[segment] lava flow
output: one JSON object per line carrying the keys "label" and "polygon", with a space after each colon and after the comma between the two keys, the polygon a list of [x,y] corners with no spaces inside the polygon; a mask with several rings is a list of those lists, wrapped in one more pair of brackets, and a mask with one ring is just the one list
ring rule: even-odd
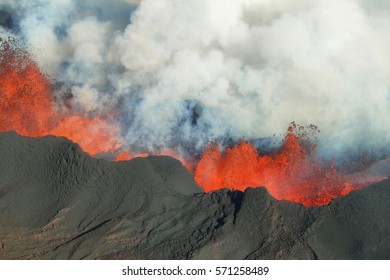
{"label": "lava flow", "polygon": [[289,128],[281,148],[272,155],[260,155],[251,143],[243,141],[239,144],[222,152],[217,145],[213,144],[205,151],[195,171],[195,180],[206,191],[211,191],[223,188],[228,188],[242,191],[249,187],[265,186],[273,197],[280,200],[287,200],[304,204],[306,206],[317,206],[328,204],[332,199],[346,195],[355,187],[348,182],[347,178],[336,170],[333,161],[324,163],[317,158],[315,145],[310,145],[298,134],[294,132],[295,123]]}
{"label": "lava flow", "polygon": [[[164,148],[161,152],[157,153],[154,153],[154,155],[161,156],[168,156],[176,159],[180,161],[184,167],[185,167],[191,172],[193,172],[195,168],[195,162],[193,159],[189,159],[185,158],[178,153],[174,150],[169,148]],[[147,153],[141,153],[132,152],[122,151],[117,154],[117,155],[114,160],[115,161],[127,161],[137,157],[145,158],[151,155]]]}
{"label": "lava flow", "polygon": [[0,73],[1,77],[0,88],[0,131],[15,131],[21,135],[33,137],[38,137],[46,135],[64,136],[80,145],[84,151],[92,155],[99,153],[113,151],[117,149],[121,146],[121,141],[115,135],[118,130],[118,125],[112,122],[110,124],[101,116],[83,116],[69,110],[65,112],[59,113],[55,106],[52,95],[52,86],[40,71],[36,64],[32,61],[26,53],[18,49],[12,41],[6,41],[0,38]]}
{"label": "lava flow", "polygon": [[[243,141],[239,144],[222,152],[216,144],[211,145],[204,153],[197,164],[192,160],[186,160],[173,150],[169,148],[155,154],[160,155],[168,155],[178,159],[190,170],[194,172],[196,182],[207,192],[223,188],[242,190],[248,187],[254,187],[265,186],[274,197],[281,200],[287,200],[302,203],[307,206],[317,206],[327,204],[333,199],[347,194],[356,187],[349,182],[347,178],[336,170],[332,161],[324,163],[317,158],[314,146],[305,144],[301,136],[295,132],[292,126],[288,131],[281,149],[270,155],[260,155],[251,143]],[[1,76],[0,91],[0,132],[13,130],[22,135],[36,137],[47,135],[63,136],[79,144],[83,150],[91,155],[102,153],[113,152],[117,154],[116,161],[129,160],[138,153],[123,151],[118,153],[123,143],[120,138],[116,136],[120,125],[110,119],[109,115],[86,115],[71,109],[63,110],[58,110],[53,99],[52,86],[25,52],[20,50],[8,41],[0,40],[0,72]],[[149,155],[140,154],[144,157]]]}
{"label": "lava flow", "polygon": [[14,130],[22,135],[37,137],[47,134],[48,127],[52,127],[52,122],[54,113],[51,92],[51,86],[40,72],[38,68],[28,57],[25,53],[15,50],[13,46],[0,38],[1,55],[0,58],[0,72],[1,76],[0,85],[0,131]]}

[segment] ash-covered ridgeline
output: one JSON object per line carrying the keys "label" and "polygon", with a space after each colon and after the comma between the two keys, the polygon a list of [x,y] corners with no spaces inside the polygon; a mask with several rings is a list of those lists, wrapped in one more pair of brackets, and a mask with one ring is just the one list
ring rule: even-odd
{"label": "ash-covered ridgeline", "polygon": [[68,139],[49,136],[38,138],[23,137],[12,131],[0,134],[0,259],[390,259],[390,181],[386,180],[332,201],[329,205],[309,208],[297,203],[277,200],[270,196],[265,188],[248,188],[244,192],[225,189],[206,193],[196,184],[191,173],[175,159],[162,156],[153,156],[121,162],[113,162],[92,158]]}

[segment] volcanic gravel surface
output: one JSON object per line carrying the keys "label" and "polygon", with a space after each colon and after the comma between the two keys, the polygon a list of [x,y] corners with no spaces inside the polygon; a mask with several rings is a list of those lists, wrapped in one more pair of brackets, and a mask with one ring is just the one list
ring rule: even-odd
{"label": "volcanic gravel surface", "polygon": [[328,206],[308,208],[296,203],[276,200],[268,194],[265,188],[249,188],[244,192],[224,190],[206,193],[194,182],[193,177],[177,160],[167,157],[136,158],[126,162],[112,162],[91,158],[75,144],[64,138],[51,137],[35,138],[22,137],[12,132],[0,133],[0,259],[390,259],[390,181],[386,180],[332,201]]}

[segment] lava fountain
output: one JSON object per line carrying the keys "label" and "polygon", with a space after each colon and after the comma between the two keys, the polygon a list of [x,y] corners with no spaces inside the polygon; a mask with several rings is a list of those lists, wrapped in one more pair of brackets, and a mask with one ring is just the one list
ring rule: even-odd
{"label": "lava fountain", "polygon": [[63,111],[57,109],[52,94],[52,86],[48,79],[43,75],[38,67],[30,58],[27,53],[21,50],[17,47],[16,43],[11,40],[4,40],[0,38],[0,73],[1,77],[0,88],[0,131],[8,131],[12,130],[24,136],[39,137],[46,135],[63,136],[79,144],[84,151],[92,155],[100,153],[113,151],[121,146],[121,140],[116,135],[120,127],[113,121],[107,121],[110,116],[97,115],[99,114],[87,116],[81,112],[75,112],[70,109]]}
{"label": "lava fountain", "polygon": [[247,187],[254,187],[265,186],[274,197],[280,200],[287,200],[301,203],[307,206],[318,206],[327,204],[333,199],[347,194],[355,187],[347,181],[347,177],[337,171],[333,160],[327,162],[319,159],[316,152],[316,146],[311,144],[309,140],[304,138],[304,134],[297,133],[297,125],[293,122],[288,130],[280,149],[269,155],[259,153],[251,143],[243,141],[231,148],[227,148],[222,152],[216,144],[212,144],[207,148],[197,166],[195,173],[195,181],[207,191],[227,188],[244,191]]}
{"label": "lava fountain", "polygon": [[[297,126],[293,123],[289,128],[280,149],[269,154],[263,154],[257,151],[253,144],[244,141],[222,151],[217,144],[211,144],[204,152],[199,161],[187,160],[174,150],[167,148],[154,154],[159,155],[168,155],[180,160],[189,170],[194,172],[195,181],[207,192],[223,188],[228,188],[242,191],[249,187],[265,186],[276,199],[285,200],[301,203],[307,206],[317,206],[328,204],[332,199],[346,195],[352,190],[358,188],[350,182],[351,176],[342,175],[336,169],[333,161],[325,161],[318,159],[315,145],[311,145],[297,130]],[[15,131],[23,136],[38,137],[46,135],[64,136],[80,145],[83,150],[91,155],[102,153],[116,153],[116,161],[129,160],[136,156],[145,157],[149,154],[141,154],[136,151],[126,151],[122,149],[123,141],[119,136],[120,124],[112,118],[112,114],[82,113],[69,108],[60,110],[53,97],[51,83],[45,77],[35,63],[29,58],[28,54],[20,50],[13,41],[0,39],[0,73],[1,77],[0,90],[0,131]]]}

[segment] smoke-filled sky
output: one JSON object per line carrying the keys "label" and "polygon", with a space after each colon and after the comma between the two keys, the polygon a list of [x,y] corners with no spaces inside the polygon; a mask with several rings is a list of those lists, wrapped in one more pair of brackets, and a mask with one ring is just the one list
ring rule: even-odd
{"label": "smoke-filled sky", "polygon": [[94,114],[114,109],[117,119],[121,124],[121,136],[129,147],[141,146],[153,150],[165,147],[202,149],[210,140],[239,139],[254,139],[283,134],[291,120],[303,125],[314,124],[320,128],[320,151],[327,156],[345,152],[380,152],[390,141],[390,2],[386,0],[144,0],[119,0],[115,1],[93,0],[0,0],[0,33],[4,36],[13,36],[23,43],[42,70],[59,85],[55,94],[60,97],[69,88],[73,96],[71,102],[74,107]]}

